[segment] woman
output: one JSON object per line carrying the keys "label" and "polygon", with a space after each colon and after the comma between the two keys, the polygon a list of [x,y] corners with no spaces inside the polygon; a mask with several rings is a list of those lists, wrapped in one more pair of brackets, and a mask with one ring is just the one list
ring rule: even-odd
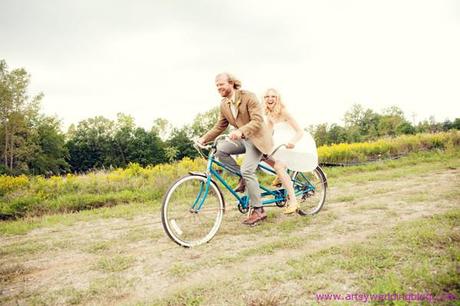
{"label": "woman", "polygon": [[[274,135],[275,148],[281,144],[285,144],[286,148],[279,149],[276,153],[271,156],[266,162],[272,166],[275,170],[279,179],[288,193],[288,202],[283,213],[288,214],[296,212],[299,208],[295,195],[293,184],[287,172],[287,168],[294,170],[298,170],[293,168],[299,167],[301,168],[306,166],[296,164],[296,160],[303,160],[307,158],[302,151],[305,147],[304,143],[307,139],[305,133],[296,121],[286,109],[282,101],[279,93],[274,89],[270,87],[266,92],[263,98],[264,102],[264,109],[267,119],[269,128],[273,130]],[[317,163],[317,157],[316,161],[312,160],[312,164]],[[273,184],[276,185],[276,178]],[[300,144],[299,148],[295,147]],[[309,165],[307,167],[313,167]]]}

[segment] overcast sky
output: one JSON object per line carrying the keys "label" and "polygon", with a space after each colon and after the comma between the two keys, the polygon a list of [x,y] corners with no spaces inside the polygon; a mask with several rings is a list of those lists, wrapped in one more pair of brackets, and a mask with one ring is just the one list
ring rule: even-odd
{"label": "overcast sky", "polygon": [[392,105],[400,106],[409,120],[423,120],[434,114],[436,121],[460,117],[460,0],[389,0],[245,1],[135,1],[0,0],[0,59],[5,59],[10,69],[23,67],[32,75],[31,94],[45,93],[42,110],[61,119],[65,128],[71,124],[100,114],[113,120],[118,112],[133,115],[138,125],[149,129],[156,118],[165,118],[178,127],[191,122],[195,115],[208,110],[220,102],[214,83],[215,74],[224,71],[232,72],[242,80],[244,88],[261,97],[265,88],[272,87],[279,89],[288,107],[302,126],[324,122],[341,124],[344,113],[356,102],[377,111]]}

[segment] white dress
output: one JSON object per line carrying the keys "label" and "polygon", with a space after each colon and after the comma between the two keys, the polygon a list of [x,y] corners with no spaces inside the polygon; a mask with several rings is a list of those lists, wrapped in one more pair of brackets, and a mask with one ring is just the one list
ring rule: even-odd
{"label": "white dress", "polygon": [[[277,150],[273,157],[275,160],[279,160],[286,164],[287,168],[296,171],[306,172],[314,170],[318,165],[318,160],[316,144],[312,136],[308,133],[304,131],[302,137],[295,145],[294,149],[287,149],[283,147]],[[294,136],[297,132],[286,122],[274,123],[274,133],[273,135],[274,145],[275,150],[279,145],[288,143]]]}

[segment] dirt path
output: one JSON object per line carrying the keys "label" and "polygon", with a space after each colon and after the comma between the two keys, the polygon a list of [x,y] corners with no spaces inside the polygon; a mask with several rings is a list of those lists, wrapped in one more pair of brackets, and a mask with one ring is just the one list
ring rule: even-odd
{"label": "dirt path", "polygon": [[[101,219],[94,222],[82,222],[69,226],[56,226],[36,230],[26,235],[0,239],[0,261],[4,275],[0,283],[1,297],[6,304],[32,304],[36,303],[65,304],[101,304],[149,302],[164,297],[181,304],[185,297],[176,294],[204,286],[222,288],[212,292],[219,304],[232,305],[232,287],[236,284],[239,289],[234,292],[245,292],[243,288],[252,288],[257,275],[276,268],[290,258],[294,258],[346,243],[364,241],[370,236],[404,221],[415,219],[443,212],[459,206],[460,200],[458,193],[452,193],[460,188],[460,169],[448,169],[431,172],[421,176],[410,175],[389,180],[375,180],[364,183],[351,183],[336,187],[329,187],[326,207],[315,217],[305,218],[282,215],[280,210],[272,208],[268,223],[254,228],[246,228],[239,224],[243,216],[232,206],[227,212],[221,230],[209,244],[191,249],[184,249],[175,245],[164,235],[158,214],[135,217],[131,220],[119,219]],[[352,290],[352,284],[339,280],[329,280],[325,286],[329,289]],[[279,288],[273,288],[272,293],[291,291],[293,296],[299,293],[295,285],[285,284]],[[258,289],[253,287],[242,300],[247,301],[258,294]],[[177,299],[171,299],[175,294]]]}

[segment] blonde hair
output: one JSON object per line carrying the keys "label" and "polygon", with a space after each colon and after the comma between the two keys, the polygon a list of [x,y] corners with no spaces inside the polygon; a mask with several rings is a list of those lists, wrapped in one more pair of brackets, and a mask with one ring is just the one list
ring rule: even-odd
{"label": "blonde hair", "polygon": [[225,72],[221,73],[219,73],[216,77],[216,79],[221,76],[226,76],[228,80],[228,82],[233,84],[233,88],[236,89],[237,89],[241,88],[242,84],[243,83],[239,80],[233,75],[229,73]]}
{"label": "blonde hair", "polygon": [[[273,88],[270,88],[265,91],[264,97],[263,95],[264,107],[264,111],[266,115],[269,119],[277,119],[283,112],[285,108],[284,104],[281,98],[281,96],[277,90]],[[265,100],[265,96],[271,91],[274,92],[277,97],[277,101],[272,109],[269,109],[269,108]]]}

